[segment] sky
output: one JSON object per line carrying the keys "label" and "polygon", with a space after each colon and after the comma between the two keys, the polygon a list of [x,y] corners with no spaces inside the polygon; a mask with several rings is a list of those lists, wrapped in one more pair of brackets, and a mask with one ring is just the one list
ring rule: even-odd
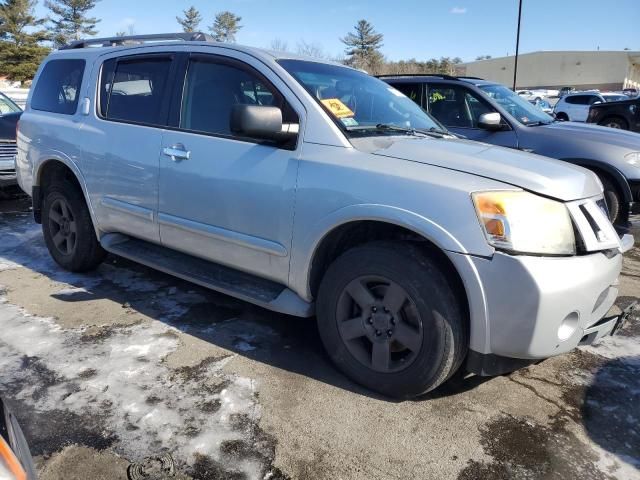
{"label": "sky", "polygon": [[[200,29],[204,31],[212,24],[216,12],[228,10],[242,17],[242,28],[237,36],[237,43],[268,48],[276,37],[285,42],[292,51],[300,41],[317,44],[328,54],[335,57],[343,54],[344,46],[339,39],[352,30],[356,22],[363,18],[371,22],[377,31],[384,34],[383,54],[390,60],[415,58],[419,60],[446,56],[459,57],[465,61],[474,60],[478,55],[504,56],[515,52],[518,0],[316,0],[138,0],[100,0],[92,14],[102,20],[98,27],[101,36],[113,36],[116,32],[134,30],[137,34],[175,32],[181,29],[174,18],[191,5],[199,9],[204,18]],[[521,40],[520,53],[544,50],[621,50],[625,48],[640,51],[640,0],[523,0]],[[45,16],[44,0],[40,0],[36,12]]]}

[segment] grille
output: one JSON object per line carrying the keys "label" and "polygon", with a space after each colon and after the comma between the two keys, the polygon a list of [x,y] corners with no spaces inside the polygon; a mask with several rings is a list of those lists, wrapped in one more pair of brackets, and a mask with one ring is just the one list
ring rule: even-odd
{"label": "grille", "polygon": [[578,246],[583,248],[587,252],[592,252],[620,248],[620,240],[608,217],[608,210],[604,201],[602,198],[596,198],[567,203],[567,206],[579,236]]}
{"label": "grille", "polygon": [[12,160],[16,157],[17,151],[17,146],[15,141],[11,142],[5,142],[0,142],[0,160]]}

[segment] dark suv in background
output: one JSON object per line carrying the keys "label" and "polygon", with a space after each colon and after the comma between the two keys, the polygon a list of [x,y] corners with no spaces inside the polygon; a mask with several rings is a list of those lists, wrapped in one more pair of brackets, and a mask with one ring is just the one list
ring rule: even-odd
{"label": "dark suv in background", "polygon": [[640,200],[640,137],[633,133],[580,123],[558,121],[521,97],[504,85],[472,77],[455,77],[444,75],[401,75],[380,77],[385,81],[412,99],[451,131],[469,139],[522,150],[566,161],[594,171],[600,179],[605,189],[605,196],[611,219],[621,231],[628,228],[628,217],[634,201]]}
{"label": "dark suv in background", "polygon": [[7,187],[16,185],[15,158],[17,152],[16,147],[16,125],[22,113],[22,109],[6,95],[0,93],[0,189]]}
{"label": "dark suv in background", "polygon": [[607,103],[595,104],[590,107],[587,122],[618,129],[629,130],[636,132],[640,132],[640,97],[620,101]]}

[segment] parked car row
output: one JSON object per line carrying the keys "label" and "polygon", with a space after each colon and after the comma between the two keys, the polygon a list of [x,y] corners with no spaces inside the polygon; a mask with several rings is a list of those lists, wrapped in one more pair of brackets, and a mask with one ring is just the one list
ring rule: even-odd
{"label": "parked car row", "polygon": [[630,98],[615,102],[594,104],[590,106],[587,122],[613,128],[625,130],[630,130],[636,132],[640,132],[640,97]]}
{"label": "parked car row", "polygon": [[[619,132],[572,122],[560,122],[542,111],[505,86],[480,79],[434,75],[418,75],[414,76],[386,76],[381,78],[415,101],[449,130],[466,138],[535,153],[585,167],[597,174],[605,188],[605,195],[611,220],[621,228],[627,224],[630,211],[629,204],[640,199],[638,188],[640,184],[640,169],[627,157],[640,150],[640,137],[633,133]],[[572,98],[572,93],[562,98]]]}
{"label": "parked car row", "polygon": [[18,128],[17,180],[30,197],[51,256],[63,268],[80,273],[97,267],[109,252],[273,310],[301,317],[316,316],[321,340],[334,364],[351,379],[386,396],[413,397],[436,388],[462,368],[480,375],[499,375],[616,333],[628,316],[608,314],[615,301],[623,253],[634,244],[631,235],[616,232],[608,215],[624,228],[632,196],[628,181],[639,178],[633,156],[640,152],[640,137],[632,133],[557,121],[504,86],[478,79],[437,76],[384,77],[384,81],[337,63],[215,42],[205,34],[169,34],[78,41],[48,56],[40,68]]}
{"label": "parked car row", "polygon": [[583,91],[568,94],[559,99],[554,108],[554,113],[559,120],[585,122],[587,120],[591,106],[599,104],[625,101],[629,101],[630,97],[621,93],[592,91]]}

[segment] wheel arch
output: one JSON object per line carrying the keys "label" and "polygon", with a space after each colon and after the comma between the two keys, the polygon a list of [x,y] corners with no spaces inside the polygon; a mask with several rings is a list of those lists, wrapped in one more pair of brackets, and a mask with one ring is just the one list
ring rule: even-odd
{"label": "wheel arch", "polygon": [[626,209],[628,210],[628,204],[634,201],[631,189],[627,180],[623,173],[616,167],[608,163],[599,160],[579,158],[563,158],[562,160],[588,169],[597,174],[603,174],[609,177],[622,195]]}
{"label": "wheel arch", "polygon": [[35,221],[41,224],[42,208],[46,187],[53,182],[58,181],[68,181],[80,189],[87,204],[92,220],[97,232],[97,225],[92,206],[88,194],[84,178],[80,170],[75,163],[63,157],[51,155],[39,162],[36,170],[34,171],[32,191],[33,212]]}
{"label": "wheel arch", "polygon": [[[380,210],[379,206],[375,206],[378,214],[372,215],[373,206],[362,209],[361,205],[360,215],[344,216],[341,221],[334,222],[319,231],[314,242],[310,242],[309,253],[305,255],[304,267],[298,277],[303,281],[298,283],[300,293],[305,293],[308,299],[315,298],[321,280],[331,262],[348,249],[374,241],[389,240],[413,242],[426,251],[449,273],[456,289],[464,296],[464,305],[468,310],[468,300],[461,275],[445,252],[449,250],[464,253],[468,253],[464,247],[448,232],[441,227],[415,214],[391,207]],[[369,215],[365,215],[363,211],[369,211]]]}

